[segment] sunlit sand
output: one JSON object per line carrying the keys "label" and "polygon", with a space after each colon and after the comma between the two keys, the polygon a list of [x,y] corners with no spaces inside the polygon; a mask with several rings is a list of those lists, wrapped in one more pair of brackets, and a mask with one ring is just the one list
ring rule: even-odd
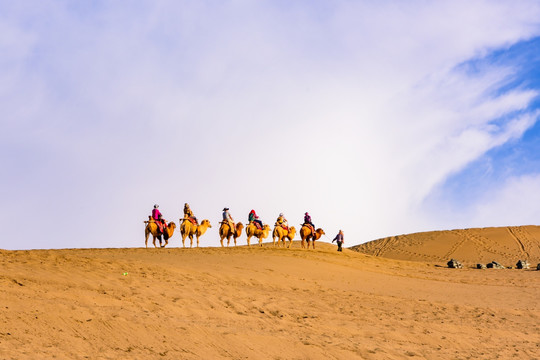
{"label": "sunlit sand", "polygon": [[[40,358],[83,359],[400,359],[411,358],[442,359],[537,358],[540,344],[540,275],[536,270],[477,270],[468,265],[463,269],[448,269],[439,263],[446,260],[447,253],[437,253],[433,244],[424,251],[438,261],[406,261],[368,255],[347,249],[338,254],[334,245],[319,242],[315,250],[302,249],[296,240],[291,249],[274,248],[266,242],[263,246],[219,248],[154,248],[0,251],[0,287],[2,291],[0,341],[0,357],[4,359],[36,359]],[[419,258],[406,241],[415,242],[414,237],[398,238],[400,246],[391,242],[379,255],[398,254],[401,258]],[[474,262],[481,260],[465,242],[455,241],[444,246],[455,250],[453,255]],[[478,232],[490,250],[502,252],[490,246],[489,230]],[[533,236],[536,229],[524,228]],[[171,244],[181,241],[173,236]]]}

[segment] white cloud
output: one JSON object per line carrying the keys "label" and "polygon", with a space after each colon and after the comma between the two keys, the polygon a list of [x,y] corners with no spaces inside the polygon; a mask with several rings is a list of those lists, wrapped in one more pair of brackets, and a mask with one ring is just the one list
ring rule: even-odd
{"label": "white cloud", "polygon": [[[21,9],[10,12],[10,20],[0,17],[0,27],[8,30],[2,43],[22,49],[2,56],[14,66],[0,71],[0,80],[14,67],[20,69],[10,91],[3,95],[2,119],[11,133],[26,134],[23,138],[0,135],[10,154],[0,157],[1,165],[15,169],[5,183],[3,219],[14,209],[23,216],[14,227],[22,227],[23,218],[38,219],[22,243],[0,247],[141,246],[142,221],[156,201],[171,220],[179,218],[183,202],[189,201],[200,218],[210,218],[216,228],[222,206],[230,206],[236,218],[244,219],[252,207],[270,224],[282,210],[293,224],[299,223],[306,209],[329,234],[344,228],[350,244],[392,234],[420,230],[429,226],[419,207],[435,186],[493,147],[518,137],[535,122],[538,114],[526,112],[493,124],[493,120],[526,109],[537,92],[520,88],[495,97],[492,92],[517,74],[512,64],[502,66],[482,65],[473,75],[459,64],[539,34],[540,6],[534,2],[386,2],[338,2],[323,9],[309,3],[224,3],[217,6],[177,2],[141,3],[129,8],[109,3],[95,8],[76,10],[52,2],[45,6],[46,15]],[[41,230],[56,226],[56,218],[67,216],[66,233],[42,236]],[[203,243],[217,245],[217,229],[213,229]]]}
{"label": "white cloud", "polygon": [[537,204],[540,203],[540,195],[538,191],[540,184],[540,175],[537,174],[512,177],[508,179],[499,187],[494,189],[486,196],[478,201],[468,212],[468,224],[471,226],[508,226],[531,225],[537,224],[540,217],[540,209]]}

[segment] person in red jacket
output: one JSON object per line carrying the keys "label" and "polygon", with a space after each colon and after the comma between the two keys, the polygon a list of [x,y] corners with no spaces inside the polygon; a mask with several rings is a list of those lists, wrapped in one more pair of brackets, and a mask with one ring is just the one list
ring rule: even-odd
{"label": "person in red jacket", "polygon": [[262,229],[263,225],[262,221],[259,218],[255,212],[255,210],[251,210],[248,217],[248,222],[253,222],[259,225],[258,227],[261,229]]}

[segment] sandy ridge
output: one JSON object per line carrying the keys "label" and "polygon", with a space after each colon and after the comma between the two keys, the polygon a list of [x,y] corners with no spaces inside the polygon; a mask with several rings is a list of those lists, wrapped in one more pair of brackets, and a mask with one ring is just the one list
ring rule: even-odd
{"label": "sandy ridge", "polygon": [[534,267],[540,260],[540,226],[514,226],[510,227],[460,229],[419,233],[395,236],[376,240],[350,248],[369,255],[394,259],[420,261],[438,263],[444,263],[453,258],[469,265],[494,261],[503,263],[507,266],[514,266],[518,260],[528,260]]}

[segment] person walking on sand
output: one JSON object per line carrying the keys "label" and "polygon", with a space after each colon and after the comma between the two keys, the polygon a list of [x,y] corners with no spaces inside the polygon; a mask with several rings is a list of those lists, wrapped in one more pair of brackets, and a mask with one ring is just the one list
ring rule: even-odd
{"label": "person walking on sand", "polygon": [[336,236],[332,241],[332,244],[335,240],[338,246],[338,247],[337,251],[342,252],[342,245],[344,242],[344,238],[343,231],[341,230],[339,230],[339,232]]}

